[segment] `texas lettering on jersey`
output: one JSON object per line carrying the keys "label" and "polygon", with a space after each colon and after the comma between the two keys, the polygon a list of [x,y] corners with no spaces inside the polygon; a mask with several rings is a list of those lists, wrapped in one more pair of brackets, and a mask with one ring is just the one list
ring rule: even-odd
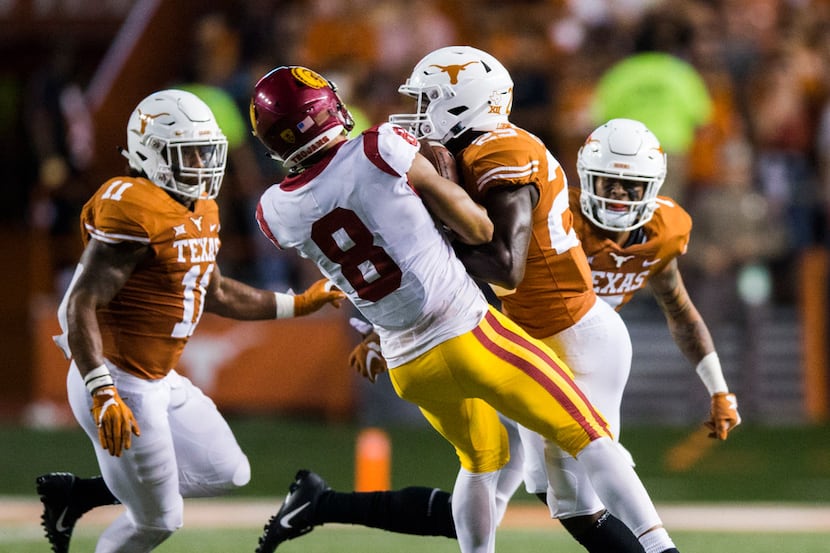
{"label": "texas lettering on jersey", "polygon": [[645,287],[651,275],[660,271],[673,259],[685,253],[688,245],[692,223],[689,214],[672,200],[666,197],[658,197],[658,207],[650,221],[643,227],[644,241],[622,247],[606,237],[601,230],[590,223],[583,215],[579,207],[581,191],[575,187],[570,187],[570,205],[574,206],[574,227],[589,260],[594,288],[598,296],[618,310],[633,297],[635,292]]}
{"label": "texas lettering on jersey", "polygon": [[139,266],[111,302],[98,310],[105,356],[124,369],[146,378],[154,379],[162,377],[174,368],[188,339],[194,331],[203,311],[205,294],[220,246],[218,205],[212,200],[198,200],[191,211],[173,199],[162,189],[143,178],[120,177],[107,181],[84,206],[81,216],[81,230],[85,245],[92,238],[111,244],[129,242],[148,245],[152,250],[150,261]]}
{"label": "texas lettering on jersey", "polygon": [[536,187],[539,193],[539,200],[532,214],[532,233],[524,278],[514,291],[497,290],[500,296],[503,311],[532,335],[539,338],[553,335],[573,325],[594,305],[596,297],[592,289],[589,265],[573,228],[573,217],[568,204],[567,180],[562,168],[539,139],[526,131],[511,124],[506,124],[493,131],[483,134],[462,151],[458,157],[465,188],[478,201],[491,189],[497,187],[518,187],[530,184]]}

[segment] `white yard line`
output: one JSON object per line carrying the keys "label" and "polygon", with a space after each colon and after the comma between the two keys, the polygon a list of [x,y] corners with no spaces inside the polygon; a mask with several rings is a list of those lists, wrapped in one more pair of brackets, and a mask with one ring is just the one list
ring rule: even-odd
{"label": "white yard line", "polygon": [[[671,530],[716,531],[777,532],[830,532],[830,505],[789,504],[785,505],[767,504],[718,504],[658,504],[657,509],[667,529]],[[516,528],[525,527],[538,528],[550,523],[546,508],[540,504],[537,508],[531,504],[522,503],[509,506],[504,522],[504,527]]]}

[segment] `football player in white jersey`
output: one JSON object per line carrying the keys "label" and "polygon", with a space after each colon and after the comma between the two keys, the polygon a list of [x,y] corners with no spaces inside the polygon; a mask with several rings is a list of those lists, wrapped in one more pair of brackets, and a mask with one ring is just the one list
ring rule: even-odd
{"label": "football player in white jersey", "polygon": [[[676,342],[692,363],[711,396],[710,418],[704,423],[710,431],[709,437],[723,440],[740,422],[735,395],[729,393],[708,330],[688,297],[677,269],[676,257],[685,252],[691,226],[689,216],[670,199],[656,196],[666,171],[665,157],[656,138],[641,122],[617,119],[600,126],[587,139],[579,154],[579,172],[582,189],[570,187],[571,204],[574,208],[574,227],[589,257],[597,294],[618,309],[650,281],[664,311]],[[455,533],[446,504],[451,500],[448,492],[426,487],[411,487],[389,492],[344,493],[330,490],[324,480],[313,472],[301,471],[292,485],[294,492],[314,499],[313,510],[306,516],[312,525],[333,522],[357,524],[410,534],[454,537]],[[368,337],[350,356],[350,364],[372,381],[385,370],[382,359],[370,358],[372,343]],[[620,551],[620,545],[608,542],[598,548],[583,542],[589,551]],[[500,487],[499,492],[509,499],[516,487]],[[521,461],[511,457],[511,464]],[[370,328],[359,330],[366,335]]]}
{"label": "football player in white jersey", "polygon": [[57,314],[63,333],[55,339],[71,363],[67,375],[68,398],[73,414],[94,445],[102,477],[83,479],[69,473],[49,473],[37,477],[37,489],[44,507],[42,522],[54,553],[68,552],[73,527],[84,512],[98,505],[121,503],[124,512],[101,533],[95,552],[149,552],[183,525],[183,498],[221,495],[248,483],[251,469],[231,430],[213,402],[174,368],[204,311],[239,320],[261,320],[305,315],[344,298],[341,292],[329,289],[323,278],[298,297],[259,289],[222,275],[215,261],[220,246],[218,196],[225,170],[227,142],[207,104],[191,93],[173,89],[154,92],[137,105],[127,123],[127,149],[121,152],[129,159],[131,175],[112,178],[102,185],[82,209],[81,228],[85,249]]}
{"label": "football player in white jersey", "polygon": [[[429,54],[417,64],[401,92],[419,101],[414,114],[392,115],[391,120],[408,126],[419,135],[447,145],[458,157],[465,188],[484,203],[495,223],[495,240],[483,247],[455,247],[471,274],[495,284],[506,313],[533,336],[544,340],[573,369],[576,381],[608,419],[615,436],[619,436],[619,407],[630,368],[631,345],[623,322],[608,304],[597,300],[586,255],[579,246],[568,201],[569,188],[560,166],[538,139],[508,122],[513,83],[506,69],[494,57],[471,47],[446,47]],[[552,513],[589,552],[670,551],[674,545],[663,530],[636,536],[604,507],[585,474],[569,455],[548,454],[549,471],[545,471],[545,456],[538,436],[519,427],[524,448],[513,447],[510,468],[502,470],[498,488],[499,514],[503,512],[522,475],[520,468],[524,457],[526,487],[549,504]],[[314,523],[349,522],[417,534],[454,535],[452,523],[442,520],[439,512],[447,497],[429,488],[407,488],[405,501],[396,496],[326,495],[324,504],[308,517]],[[372,379],[383,367],[382,360],[373,358],[374,370],[367,365],[373,344],[369,338],[350,355],[350,363]],[[301,491],[321,486],[319,476],[303,471],[291,486]],[[395,517],[395,507],[407,504],[404,514]],[[554,485],[548,490],[548,475]],[[507,421],[509,431],[516,428]],[[420,511],[411,504],[420,503]]]}
{"label": "football player in white jersey", "polygon": [[[496,491],[500,473],[510,457],[507,432],[500,419],[500,413],[547,438],[580,463],[605,504],[637,535],[667,535],[647,493],[628,460],[613,439],[607,422],[575,384],[570,370],[551,349],[490,306],[451,247],[450,240],[470,245],[486,244],[493,238],[493,224],[485,210],[458,186],[442,177],[419,152],[419,140],[402,128],[386,123],[348,141],[346,133],[354,123],[331,83],[306,67],[279,67],[259,79],[251,101],[251,121],[258,139],[290,170],[289,176],[263,193],[256,215],[261,228],[277,247],[292,248],[315,262],[323,274],[343,292],[377,331],[394,388],[400,397],[416,403],[431,425],[455,447],[461,466],[453,492],[452,511],[460,547],[463,553],[492,553],[497,523]],[[300,523],[311,506],[299,493],[290,495],[266,526],[258,552],[273,551],[285,538],[284,529]]]}

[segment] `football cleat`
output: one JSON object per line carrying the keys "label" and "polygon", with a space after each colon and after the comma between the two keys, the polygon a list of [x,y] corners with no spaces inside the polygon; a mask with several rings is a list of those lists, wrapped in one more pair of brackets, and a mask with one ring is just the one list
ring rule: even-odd
{"label": "football cleat", "polygon": [[330,488],[324,479],[315,473],[308,470],[299,470],[289,488],[289,493],[285,498],[279,510],[265,525],[263,534],[260,538],[256,553],[271,553],[283,542],[303,535],[311,531],[314,527],[313,516],[320,496]]}
{"label": "football cleat", "polygon": [[43,512],[41,518],[41,523],[54,553],[67,553],[69,549],[69,544],[75,524],[84,512],[72,504],[72,492],[76,479],[73,474],[65,472],[54,472],[38,476],[36,480],[36,489],[43,504]]}

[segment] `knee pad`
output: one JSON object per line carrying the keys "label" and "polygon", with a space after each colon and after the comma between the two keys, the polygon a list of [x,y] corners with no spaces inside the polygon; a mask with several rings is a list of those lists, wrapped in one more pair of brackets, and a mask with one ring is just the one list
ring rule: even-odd
{"label": "knee pad", "polygon": [[237,463],[215,468],[215,472],[209,476],[201,475],[195,477],[190,474],[186,475],[180,474],[179,487],[181,495],[187,498],[212,497],[219,496],[235,490],[245,485],[250,481],[251,473],[249,461],[245,455],[241,455]]}
{"label": "knee pad", "polygon": [[128,531],[112,531],[109,527],[99,538],[96,547],[96,552],[107,553],[116,553],[128,551],[149,551],[154,549],[174,533],[174,530],[164,528],[146,527],[134,527]]}
{"label": "knee pad", "polygon": [[547,501],[552,518],[567,518],[576,516],[593,514],[605,508],[602,502],[596,494],[585,471],[578,461],[572,457],[552,457],[548,458],[548,470],[551,487],[548,488]]}
{"label": "knee pad", "polygon": [[157,544],[162,542],[182,526],[181,524],[176,525],[172,524],[168,527],[146,527],[148,526],[138,527],[138,531],[142,536],[146,536],[149,542],[155,543]]}
{"label": "knee pad", "polygon": [[184,502],[182,496],[177,496],[176,501],[166,503],[161,506],[161,511],[147,518],[137,519],[134,513],[130,513],[134,524],[140,534],[157,535],[161,536],[166,533],[165,538],[183,526],[183,522]]}
{"label": "knee pad", "polygon": [[236,469],[231,478],[231,484],[235,487],[243,487],[249,483],[251,476],[251,471],[250,464],[247,457],[243,455],[242,459]]}

